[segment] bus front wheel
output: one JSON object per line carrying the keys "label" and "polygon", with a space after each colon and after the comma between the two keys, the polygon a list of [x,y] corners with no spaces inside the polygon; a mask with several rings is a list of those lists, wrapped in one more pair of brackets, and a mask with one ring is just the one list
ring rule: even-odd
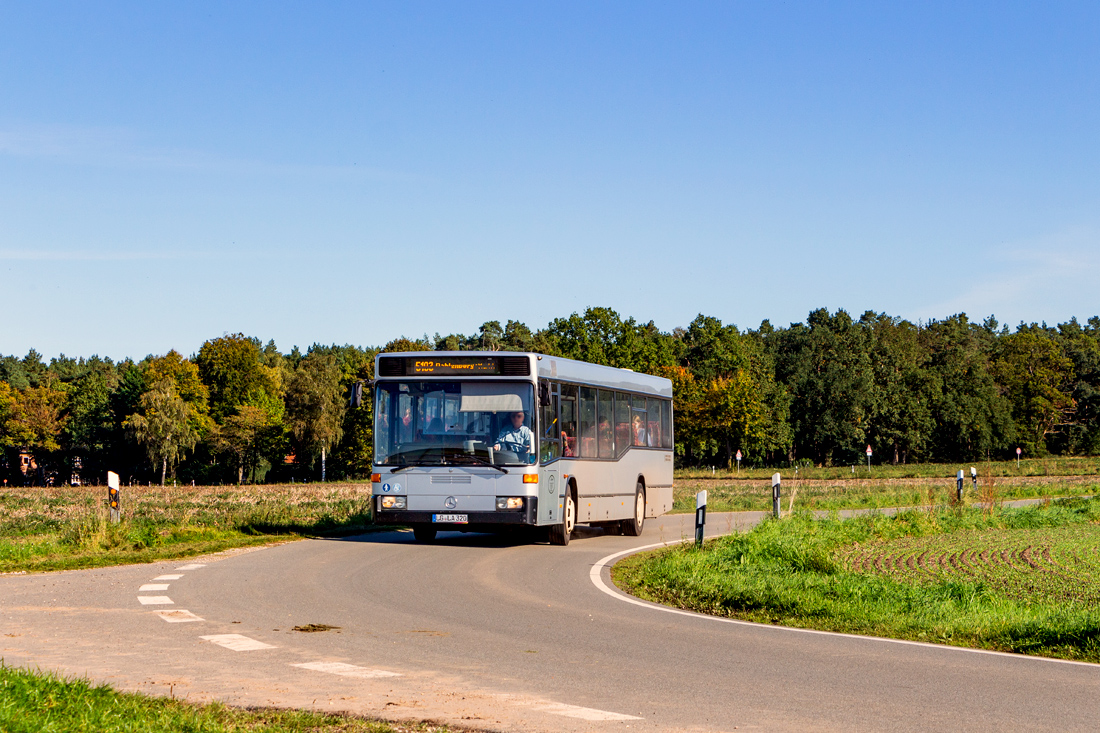
{"label": "bus front wheel", "polygon": [[413,530],[414,537],[417,542],[424,543],[430,543],[435,540],[437,532],[436,528],[428,526],[415,526]]}
{"label": "bus front wheel", "polygon": [[576,519],[576,505],[571,491],[567,491],[565,498],[563,510],[563,520],[561,524],[551,526],[549,530],[549,542],[554,545],[564,546],[569,544],[571,534],[575,525]]}
{"label": "bus front wheel", "polygon": [[636,493],[634,505],[634,518],[622,521],[622,531],[625,536],[640,536],[644,526],[646,506],[645,489],[643,484],[640,480],[636,487]]}

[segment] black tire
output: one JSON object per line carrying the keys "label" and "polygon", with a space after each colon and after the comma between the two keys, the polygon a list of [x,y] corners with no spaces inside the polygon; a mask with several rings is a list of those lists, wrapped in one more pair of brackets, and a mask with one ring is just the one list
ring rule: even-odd
{"label": "black tire", "polygon": [[550,543],[553,545],[565,546],[569,544],[571,534],[576,522],[576,504],[571,490],[567,490],[563,508],[563,519],[562,523],[551,526],[548,533]]}
{"label": "black tire", "polygon": [[431,543],[436,539],[437,530],[435,527],[427,526],[415,526],[413,529],[414,537],[417,542],[424,543]]}
{"label": "black tire", "polygon": [[645,488],[643,483],[639,480],[637,484],[636,489],[634,508],[634,517],[631,519],[623,520],[621,524],[623,534],[627,536],[640,536],[643,530],[645,518],[645,510],[646,506],[645,497]]}

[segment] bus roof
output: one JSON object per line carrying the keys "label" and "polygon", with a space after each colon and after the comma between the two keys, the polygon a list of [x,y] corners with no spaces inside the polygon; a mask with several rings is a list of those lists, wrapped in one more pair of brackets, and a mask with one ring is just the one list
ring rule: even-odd
{"label": "bus roof", "polygon": [[[530,352],[474,351],[419,351],[415,352],[387,352],[376,355],[376,378],[405,378],[413,375],[397,374],[382,377],[379,366],[380,359],[392,358],[448,359],[460,357],[473,358],[526,357],[534,367],[538,377],[672,398],[672,382],[667,378],[644,374],[629,370]],[[467,378],[473,375],[447,374],[451,378]]]}

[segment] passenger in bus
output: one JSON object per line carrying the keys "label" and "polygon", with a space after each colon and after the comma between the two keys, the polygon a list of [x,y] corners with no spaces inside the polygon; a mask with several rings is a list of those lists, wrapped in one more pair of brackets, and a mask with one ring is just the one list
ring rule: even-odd
{"label": "passenger in bus", "polygon": [[642,419],[640,415],[635,414],[632,421],[634,440],[632,445],[639,446],[646,446],[646,431],[643,425]]}
{"label": "passenger in bus", "polygon": [[568,457],[572,457],[576,456],[576,442],[575,438],[570,437],[567,432],[563,430],[561,433],[562,446],[563,456]]}
{"label": "passenger in bus", "polygon": [[521,462],[530,462],[534,455],[534,435],[530,428],[524,425],[525,413],[521,411],[510,414],[510,424],[503,427],[497,439],[495,450],[505,450],[515,452]]}
{"label": "passenger in bus", "polygon": [[599,450],[602,457],[609,457],[614,443],[614,432],[609,420],[605,417],[601,417],[598,429]]}
{"label": "passenger in bus", "polygon": [[413,421],[411,408],[405,407],[402,418],[399,422],[398,437],[398,442],[408,442],[414,439],[414,434]]}
{"label": "passenger in bus", "polygon": [[423,433],[422,438],[425,442],[434,443],[443,442],[445,429],[442,420],[438,417],[434,417],[429,423],[427,428]]}

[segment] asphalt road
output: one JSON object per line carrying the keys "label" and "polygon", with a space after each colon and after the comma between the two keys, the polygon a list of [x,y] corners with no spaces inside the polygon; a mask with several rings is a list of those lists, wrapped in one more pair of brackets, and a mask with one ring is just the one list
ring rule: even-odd
{"label": "asphalt road", "polygon": [[[239,704],[302,706],[398,718],[431,719],[491,730],[1031,730],[1096,730],[1100,725],[1100,666],[737,623],[665,610],[615,595],[601,560],[632,548],[692,536],[692,517],[677,515],[648,520],[642,537],[630,538],[590,532],[563,548],[482,535],[443,534],[435,545],[416,544],[409,533],[382,533],[338,540],[311,540],[190,561],[53,574],[0,577],[0,654],[7,664],[57,669],[134,690]],[[723,533],[759,521],[759,513],[708,516],[710,533]],[[291,630],[309,623],[340,627],[315,634]]]}

